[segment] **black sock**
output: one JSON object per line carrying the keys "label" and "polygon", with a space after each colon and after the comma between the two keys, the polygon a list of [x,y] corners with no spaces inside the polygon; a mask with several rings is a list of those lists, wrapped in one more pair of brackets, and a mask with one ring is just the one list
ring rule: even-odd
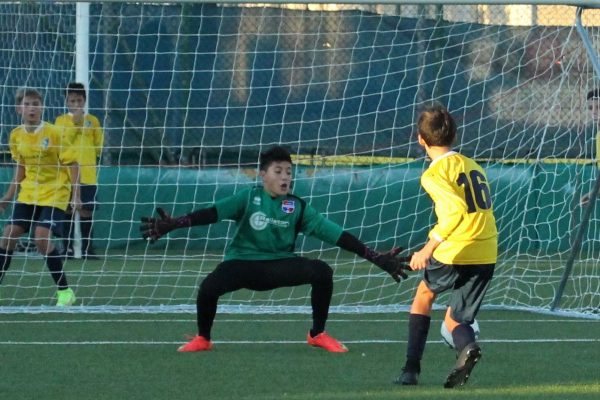
{"label": "black sock", "polygon": [[9,269],[12,258],[13,251],[0,248],[0,283],[2,282],[5,272]]}
{"label": "black sock", "polygon": [[423,355],[426,343],[431,320],[431,317],[423,315],[410,313],[409,318],[409,329],[407,351],[406,369],[413,371],[420,372],[420,361]]}
{"label": "black sock", "polygon": [[199,290],[196,301],[197,317],[198,335],[203,337],[209,341],[211,338],[211,332],[213,324],[217,311],[218,297],[207,295],[201,290]]}
{"label": "black sock", "polygon": [[55,248],[53,251],[45,256],[47,266],[50,272],[52,277],[56,284],[59,290],[67,289],[68,285],[66,276],[63,270],[63,264],[61,256]]}
{"label": "black sock", "polygon": [[325,331],[326,322],[328,318],[328,314],[332,292],[333,292],[333,285],[332,281],[328,281],[318,284],[313,284],[311,296],[311,301],[313,321],[313,325],[310,331],[310,336],[314,337]]}
{"label": "black sock", "polygon": [[82,243],[82,253],[86,254],[88,251],[92,250],[91,242],[92,234],[92,218],[80,218],[80,223]]}
{"label": "black sock", "polygon": [[313,276],[311,280],[311,298],[312,318],[313,322],[312,327],[309,332],[310,336],[314,337],[325,331],[333,290],[333,271],[329,265],[321,261],[314,261],[316,265],[313,272]]}
{"label": "black sock", "polygon": [[471,326],[467,324],[459,324],[452,332],[452,337],[454,342],[455,348],[457,352],[461,352],[465,348],[467,344],[475,342],[475,335],[473,330]]}

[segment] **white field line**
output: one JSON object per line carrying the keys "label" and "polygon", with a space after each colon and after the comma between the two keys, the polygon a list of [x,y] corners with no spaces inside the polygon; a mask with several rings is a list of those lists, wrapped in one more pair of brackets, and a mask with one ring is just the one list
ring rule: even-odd
{"label": "white field line", "polygon": [[[195,320],[195,316],[191,316],[187,319],[146,319],[142,318],[126,319],[73,319],[51,320],[40,319],[34,320],[19,320],[15,319],[7,320],[0,320],[0,324],[53,324],[57,323],[61,324],[74,323],[112,323],[116,322],[121,323],[188,323]],[[493,323],[512,323],[516,322],[523,323],[559,323],[592,324],[598,324],[597,320],[569,318],[563,319],[477,319],[481,324],[485,325]],[[250,322],[257,323],[293,323],[310,321],[310,315],[304,318],[292,319],[279,319],[275,318],[269,319],[218,319],[217,323],[246,323]],[[406,323],[409,321],[405,318],[373,319],[349,319],[329,318],[326,323]],[[433,319],[432,323],[442,321]]]}
{"label": "white field line", "polygon": [[[94,319],[32,320],[0,320],[0,324],[61,324],[134,323],[138,324],[151,323],[184,323],[189,324],[194,318],[188,319]],[[91,345],[178,345],[183,341],[44,341],[9,341],[0,341],[0,345],[78,345],[82,346]],[[600,338],[586,339],[554,339],[550,338],[544,339],[492,339],[488,338],[480,341],[484,343],[570,343],[574,342],[589,343],[600,342]],[[543,320],[521,319],[496,319],[492,320],[481,320],[480,323],[486,325],[494,323],[512,323],[516,322],[525,323],[584,323],[591,324],[598,323],[597,321],[581,319],[549,319]],[[237,345],[242,344],[246,345],[269,344],[304,344],[306,341],[282,340],[270,340],[266,341],[250,340],[230,340],[218,341],[213,343],[227,345],[232,344]],[[219,319],[218,323],[291,323],[306,322],[310,318],[300,319],[289,319]],[[332,318],[327,323],[406,323],[406,319],[338,319]],[[405,340],[372,339],[370,340],[344,340],[344,343],[355,344],[393,344],[406,343]],[[428,343],[444,343],[439,340],[435,340]]]}
{"label": "white field line", "polygon": [[[31,345],[75,345],[79,346],[96,345],[155,345],[159,346],[166,345],[180,345],[184,341],[0,341],[0,345],[6,346]],[[591,339],[530,339],[526,340],[520,339],[516,340],[494,339],[490,339],[482,340],[481,343],[509,343],[513,344],[540,343],[593,343],[600,342],[600,338],[593,338]],[[229,341],[212,341],[216,345],[252,345],[275,344],[288,344],[292,345],[301,344],[306,344],[306,341],[282,340],[256,341],[234,340]],[[402,344],[407,342],[404,340],[375,340],[345,340],[344,344]],[[428,341],[428,343],[435,343],[442,344],[442,341]]]}

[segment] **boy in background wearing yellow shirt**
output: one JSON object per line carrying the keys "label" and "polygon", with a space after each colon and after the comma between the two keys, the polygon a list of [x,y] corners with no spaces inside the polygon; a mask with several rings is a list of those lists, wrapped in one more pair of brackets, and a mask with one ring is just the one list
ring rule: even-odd
{"label": "boy in background wearing yellow shirt", "polygon": [[430,230],[428,241],[422,249],[413,254],[409,266],[414,270],[424,270],[424,276],[418,287],[410,310],[407,358],[402,373],[394,383],[405,385],[416,385],[421,368],[420,362],[424,351],[431,320],[430,316],[433,304],[438,294],[450,290],[449,302],[444,322],[453,339],[457,354],[456,364],[446,379],[444,387],[451,388],[465,384],[473,368],[481,356],[481,350],[475,339],[475,335],[471,326],[480,307],[493,275],[497,256],[497,230],[493,213],[490,189],[485,172],[475,161],[456,152],[451,148],[456,136],[456,123],[444,107],[436,105],[426,109],[420,114],[417,126],[419,143],[425,150],[432,163],[421,177],[421,184],[433,201],[438,223]]}
{"label": "boy in background wearing yellow shirt", "polygon": [[4,196],[0,197],[0,212],[4,212],[18,191],[18,195],[14,206],[11,221],[5,226],[0,244],[0,282],[10,265],[13,252],[19,238],[33,228],[35,242],[38,252],[43,255],[51,275],[57,286],[57,306],[71,306],[76,300],[73,290],[69,288],[63,268],[62,257],[52,243],[52,233],[62,236],[62,223],[65,219],[65,213],[70,199],[72,208],[76,210],[81,206],[78,188],[79,167],[76,158],[67,143],[63,143],[62,130],[42,120],[43,102],[41,94],[35,89],[19,89],[16,94],[16,110],[23,122],[10,133],[9,144],[11,154],[16,164],[13,178]]}
{"label": "boy in background wearing yellow shirt", "polygon": [[[65,93],[68,113],[56,117],[55,125],[67,128],[66,133],[76,154],[81,169],[80,174],[82,208],[79,210],[82,247],[82,258],[87,259],[97,259],[92,243],[92,233],[93,213],[96,205],[97,187],[97,163],[102,151],[104,136],[99,120],[94,116],[85,112],[86,92],[84,85],[77,82],[70,82],[67,87]],[[74,232],[72,211],[68,209],[67,220],[65,227],[64,247],[67,257],[73,257],[73,240]]]}

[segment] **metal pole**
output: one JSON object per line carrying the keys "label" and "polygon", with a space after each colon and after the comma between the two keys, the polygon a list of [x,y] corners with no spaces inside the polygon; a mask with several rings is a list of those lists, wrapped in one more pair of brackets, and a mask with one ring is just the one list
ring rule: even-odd
{"label": "metal pole", "polygon": [[[75,76],[76,81],[85,84],[86,92],[89,87],[89,3],[82,3],[78,2],[76,5],[76,29],[75,52],[75,63],[76,67]],[[73,225],[74,229],[73,236],[73,256],[78,259],[82,257],[82,243],[80,219],[79,213],[75,212],[73,218]],[[88,102],[85,103],[85,112],[88,113]]]}
{"label": "metal pole", "polygon": [[[583,238],[588,226],[594,206],[600,190],[600,170],[597,175],[594,187],[590,194],[590,198],[584,213],[572,246],[571,252],[565,266],[564,272],[556,292],[553,302],[550,310],[554,311],[559,305],[568,279],[571,274],[575,260],[579,254],[582,246]],[[576,27],[581,37],[589,57],[596,73],[597,78],[600,79],[600,63],[594,48],[590,40],[587,32],[583,26],[581,20],[581,15],[584,8],[578,7],[576,14]],[[598,154],[595,157],[600,158]]]}

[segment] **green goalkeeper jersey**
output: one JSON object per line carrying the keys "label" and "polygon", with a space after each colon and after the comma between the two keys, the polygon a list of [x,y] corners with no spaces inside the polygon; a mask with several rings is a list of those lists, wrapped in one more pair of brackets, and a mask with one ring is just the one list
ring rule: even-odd
{"label": "green goalkeeper jersey", "polygon": [[335,245],[343,231],[342,227],[324,217],[299,197],[289,194],[284,196],[272,197],[261,187],[252,187],[240,191],[233,195],[218,201],[214,204],[217,210],[218,220],[234,220],[236,224],[236,230],[225,252],[224,260],[269,260],[287,258],[296,256],[294,252],[296,239],[299,232],[316,237],[328,243]]}

